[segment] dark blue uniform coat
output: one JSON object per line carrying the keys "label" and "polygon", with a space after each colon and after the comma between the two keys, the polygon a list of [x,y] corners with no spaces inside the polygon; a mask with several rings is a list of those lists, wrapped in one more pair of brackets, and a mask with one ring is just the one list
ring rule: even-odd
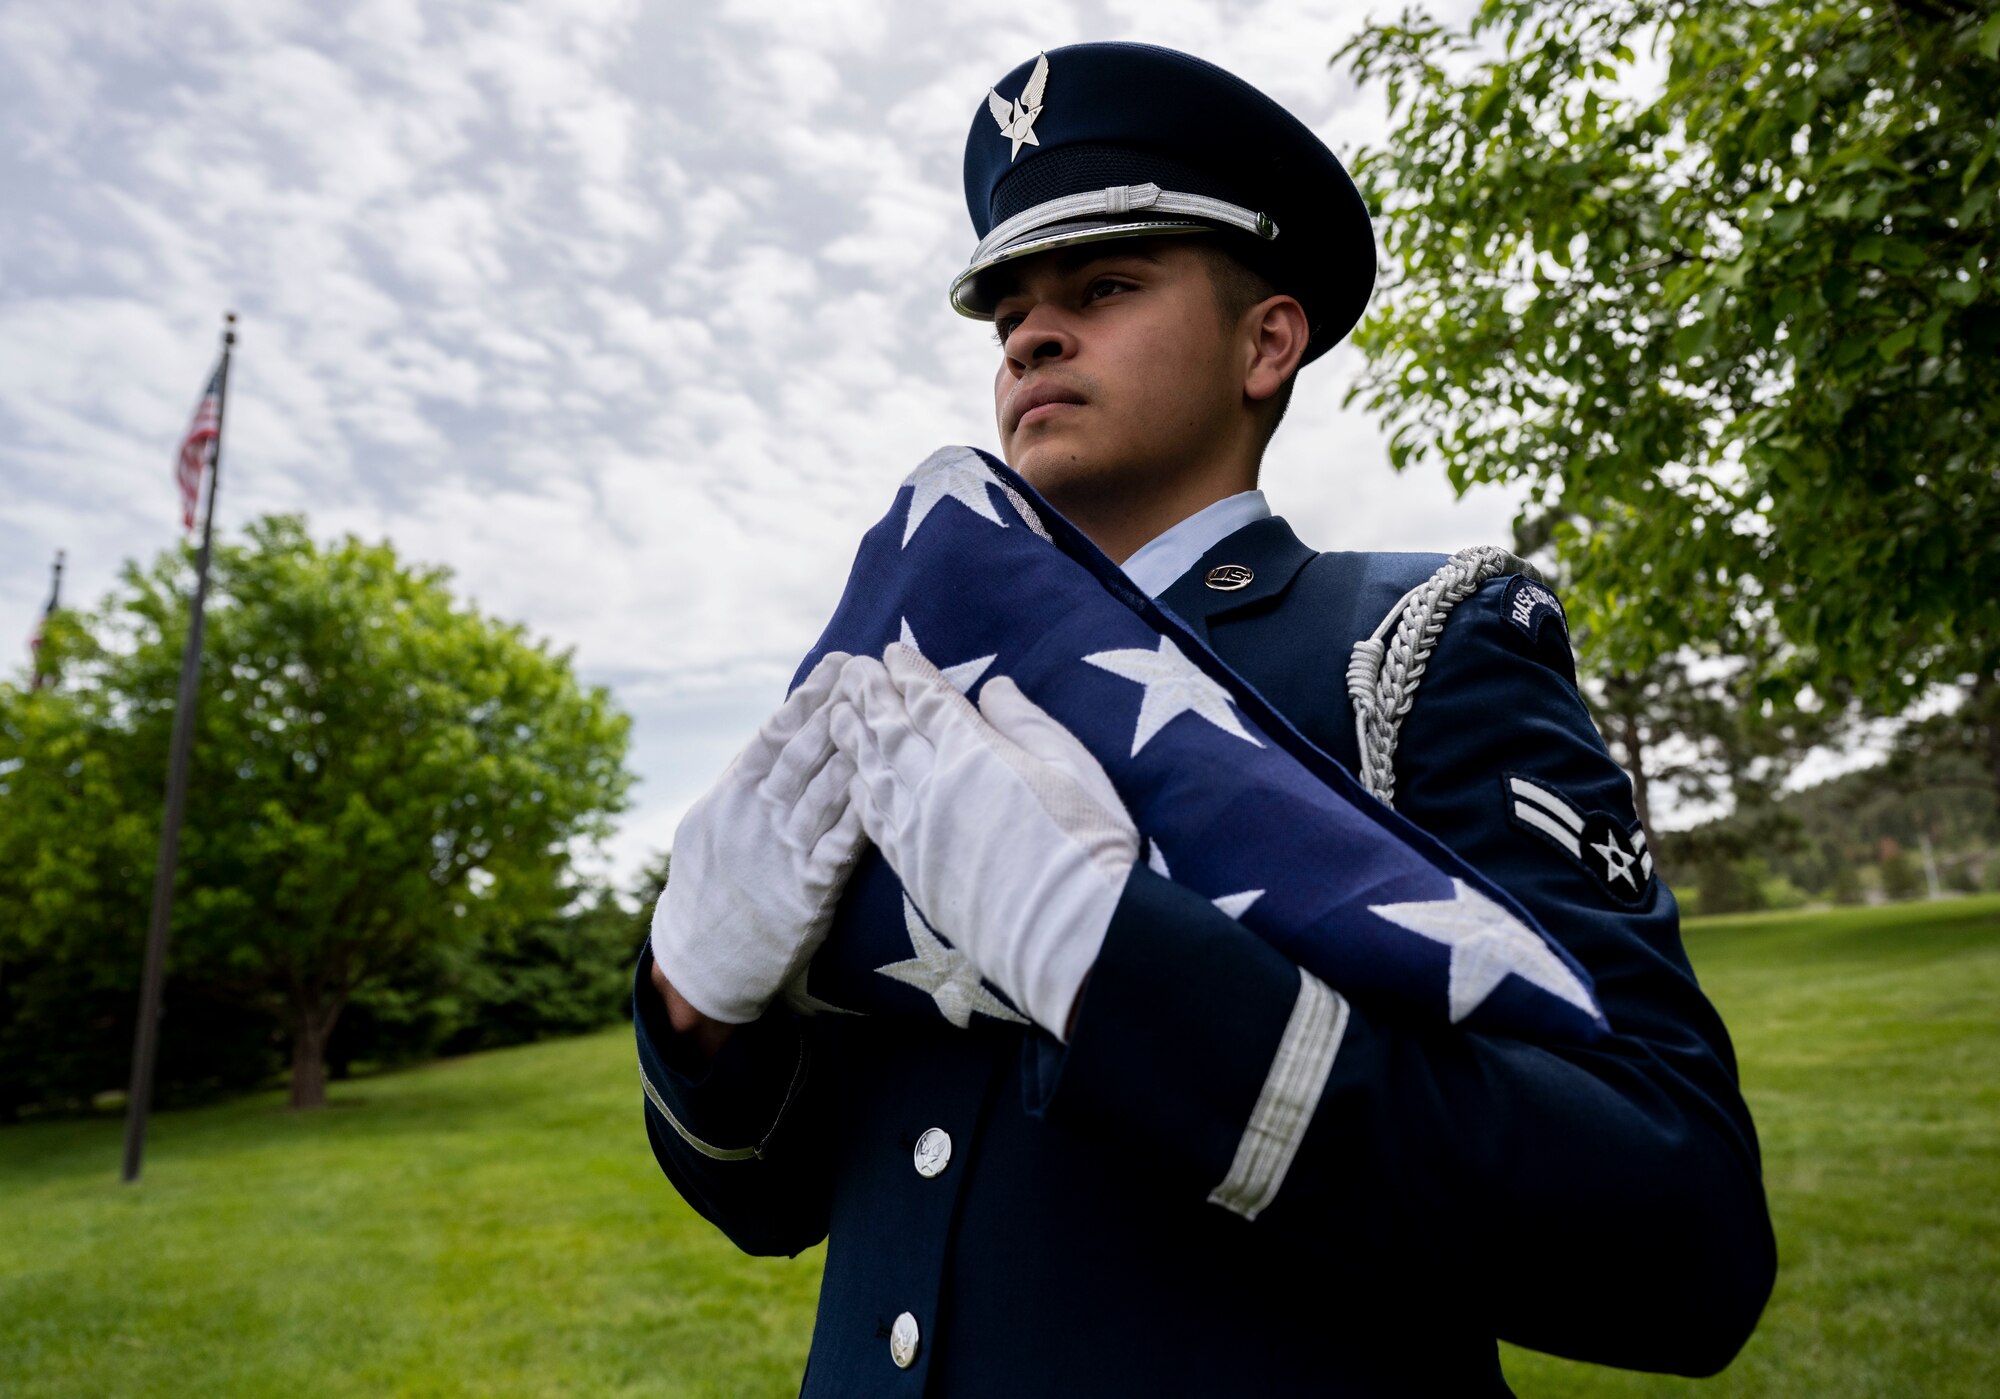
{"label": "dark blue uniform coat", "polygon": [[[641,960],[635,1004],[647,1131],[660,1166],[689,1202],[747,1252],[785,1256],[830,1241],[804,1393],[811,1395],[1506,1395],[1494,1338],[1610,1365],[1702,1375],[1725,1366],[1752,1331],[1776,1265],[1755,1140],[1726,1033],[1684,957],[1673,895],[1654,879],[1615,881],[1517,814],[1520,778],[1603,824],[1633,828],[1631,791],[1579,698],[1560,612],[1526,606],[1504,577],[1488,582],[1452,612],[1405,724],[1396,762],[1398,808],[1512,893],[1591,974],[1613,1034],[1590,1048],[1557,1048],[1413,1025],[1355,1003],[1318,1105],[1275,1199],[1252,1221],[1208,1201],[1229,1170],[1302,987],[1298,968],[1204,899],[1143,867],[1134,871],[1085,989],[1071,1042],[979,1020],[969,1032],[915,1021],[766,1013],[705,1066],[686,1058]],[[1221,541],[1161,598],[1307,735],[1351,769],[1359,756],[1343,675],[1352,645],[1443,560],[1429,555],[1314,554],[1275,518]],[[950,1134],[951,1160],[933,1179],[913,1168],[913,1145],[931,1127]],[[918,1355],[907,1370],[891,1363],[890,1326],[905,1311],[918,1321]],[[1220,563],[1248,564],[1256,580],[1239,592],[1208,591],[1203,576]]]}

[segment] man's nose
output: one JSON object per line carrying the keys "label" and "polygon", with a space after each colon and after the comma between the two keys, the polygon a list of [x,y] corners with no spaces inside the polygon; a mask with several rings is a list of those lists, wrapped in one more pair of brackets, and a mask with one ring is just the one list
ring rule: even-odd
{"label": "man's nose", "polygon": [[1069,357],[1075,352],[1075,337],[1059,313],[1044,304],[1032,308],[1006,338],[1004,352],[1008,358],[1024,368]]}

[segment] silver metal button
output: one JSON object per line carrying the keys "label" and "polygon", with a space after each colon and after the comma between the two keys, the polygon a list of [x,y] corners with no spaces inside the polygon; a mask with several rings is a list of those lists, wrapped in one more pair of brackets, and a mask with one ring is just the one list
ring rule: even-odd
{"label": "silver metal button", "polygon": [[892,1361],[898,1368],[907,1369],[915,1362],[920,1342],[920,1335],[917,1321],[911,1312],[902,1312],[893,1322],[890,1335],[890,1349]]}
{"label": "silver metal button", "polygon": [[1254,579],[1254,571],[1247,566],[1238,564],[1223,564],[1210,569],[1205,578],[1206,587],[1220,591],[1234,591],[1248,586]]}
{"label": "silver metal button", "polygon": [[914,1167],[921,1177],[928,1179],[938,1176],[948,1165],[951,1157],[952,1145],[949,1135],[942,1129],[934,1127],[925,1131],[917,1140],[914,1151]]}

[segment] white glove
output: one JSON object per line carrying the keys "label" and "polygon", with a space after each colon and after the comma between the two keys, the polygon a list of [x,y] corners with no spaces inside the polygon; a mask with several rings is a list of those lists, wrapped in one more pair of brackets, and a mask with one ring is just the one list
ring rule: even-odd
{"label": "white glove", "polygon": [[856,765],[851,790],[864,827],[929,921],[1035,1021],[1061,1038],[1083,981],[1095,961],[1139,847],[1138,833],[1103,768],[1073,735],[1002,676],[985,682],[978,709],[915,650],[897,643],[885,651],[885,664],[857,656],[844,669],[839,689],[853,704],[832,710],[833,739]]}
{"label": "white glove", "polygon": [[669,882],[656,907],[650,938],[656,961],[679,993],[703,1015],[729,1024],[753,1021],[807,963],[825,939],[839,895],[863,842],[860,818],[848,795],[856,764],[832,742],[829,728],[846,654],[830,652],[783,704],[711,789],[690,809],[676,830]]}

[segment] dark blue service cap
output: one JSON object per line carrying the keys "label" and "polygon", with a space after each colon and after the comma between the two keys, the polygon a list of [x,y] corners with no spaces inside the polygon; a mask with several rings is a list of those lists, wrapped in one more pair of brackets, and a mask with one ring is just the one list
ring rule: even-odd
{"label": "dark blue service cap", "polygon": [[1303,305],[1312,329],[1304,360],[1315,359],[1346,335],[1363,313],[1376,271],[1374,240],[1365,204],[1341,163],[1303,123],[1266,95],[1231,73],[1190,55],[1142,43],[1090,43],[1054,49],[1014,69],[985,95],[968,135],[964,161],[964,193],[979,243],[950,290],[953,307],[968,317],[990,320],[995,300],[986,274],[1001,263],[1056,247],[1124,237],[1193,234],[1220,235],[1242,260]]}

